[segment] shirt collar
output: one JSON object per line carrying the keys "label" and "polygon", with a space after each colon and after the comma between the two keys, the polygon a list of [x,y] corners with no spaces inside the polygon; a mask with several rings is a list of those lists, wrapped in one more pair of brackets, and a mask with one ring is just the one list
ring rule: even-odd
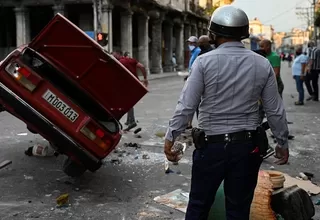
{"label": "shirt collar", "polygon": [[238,42],[226,42],[222,44],[217,48],[221,48],[234,47],[240,47],[245,48],[243,44],[244,43]]}

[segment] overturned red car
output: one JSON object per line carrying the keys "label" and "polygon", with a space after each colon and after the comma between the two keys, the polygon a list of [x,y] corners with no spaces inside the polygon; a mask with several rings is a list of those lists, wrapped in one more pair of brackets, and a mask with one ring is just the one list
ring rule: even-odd
{"label": "overturned red car", "polygon": [[0,103],[3,109],[25,122],[29,130],[33,133],[38,133],[51,143],[57,152],[68,156],[63,167],[64,172],[70,176],[81,176],[87,169],[93,172],[101,167],[102,161],[116,146],[121,138],[121,125],[119,121],[148,91],[138,79],[134,76],[112,56],[107,53],[103,48],[67,19],[58,13],[45,28],[30,43],[15,50],[0,64]]}

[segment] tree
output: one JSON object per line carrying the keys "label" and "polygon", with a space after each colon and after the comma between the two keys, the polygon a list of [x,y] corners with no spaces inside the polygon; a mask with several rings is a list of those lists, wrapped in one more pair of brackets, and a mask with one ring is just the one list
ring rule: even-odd
{"label": "tree", "polygon": [[220,6],[212,6],[211,8],[207,8],[205,9],[205,13],[209,16],[213,15],[211,14]]}

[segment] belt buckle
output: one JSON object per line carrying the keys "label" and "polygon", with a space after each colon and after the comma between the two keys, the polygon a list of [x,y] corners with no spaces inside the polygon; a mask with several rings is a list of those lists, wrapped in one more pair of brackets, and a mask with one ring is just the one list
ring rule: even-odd
{"label": "belt buckle", "polygon": [[231,139],[229,134],[225,134],[225,139],[224,137],[225,142],[231,142]]}

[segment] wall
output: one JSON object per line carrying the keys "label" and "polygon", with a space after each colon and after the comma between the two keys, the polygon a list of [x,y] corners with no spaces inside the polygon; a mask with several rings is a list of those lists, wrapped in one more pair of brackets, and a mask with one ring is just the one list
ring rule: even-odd
{"label": "wall", "polygon": [[[185,9],[185,0],[172,0],[171,3],[171,7],[172,7],[178,10],[179,11],[184,11]],[[162,1],[164,0],[160,0]]]}

